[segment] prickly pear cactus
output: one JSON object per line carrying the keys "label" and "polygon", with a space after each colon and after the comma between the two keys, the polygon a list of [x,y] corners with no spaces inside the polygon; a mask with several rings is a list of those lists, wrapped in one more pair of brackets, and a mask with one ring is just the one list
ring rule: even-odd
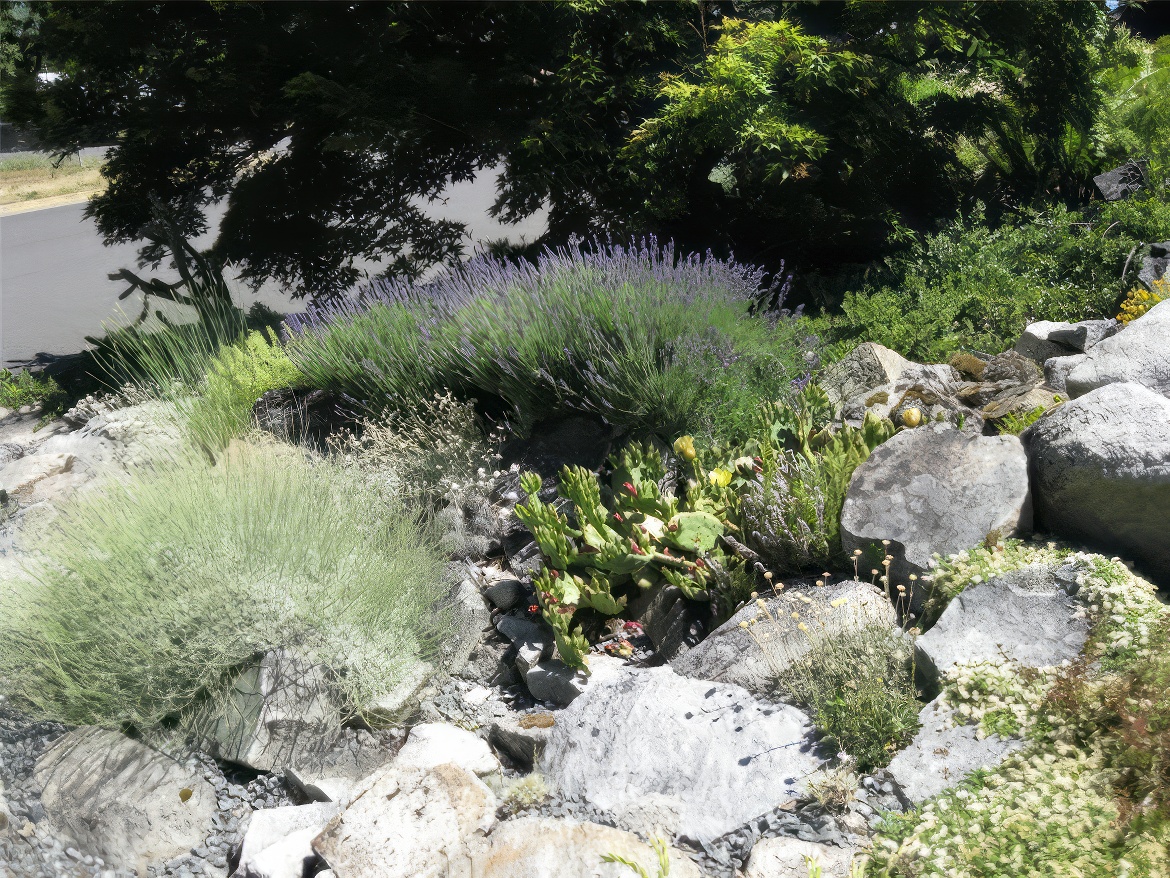
{"label": "prickly pear cactus", "polygon": [[707,600],[724,579],[717,540],[731,524],[719,515],[734,499],[731,483],[706,477],[697,454],[679,456],[689,485],[684,498],[662,488],[668,471],[660,453],[651,446],[633,443],[611,460],[613,474],[605,488],[592,473],[580,467],[565,467],[559,482],[559,494],[573,505],[575,522],[540,499],[541,477],[528,472],[522,476],[521,486],[528,498],[516,507],[516,515],[532,532],[546,560],[546,568],[534,579],[542,614],[555,631],[560,658],[570,665],[582,667],[588,646],[579,626],[573,628],[573,615],[585,607],[607,615],[620,615],[631,595],[664,581],[678,587],[688,599]]}

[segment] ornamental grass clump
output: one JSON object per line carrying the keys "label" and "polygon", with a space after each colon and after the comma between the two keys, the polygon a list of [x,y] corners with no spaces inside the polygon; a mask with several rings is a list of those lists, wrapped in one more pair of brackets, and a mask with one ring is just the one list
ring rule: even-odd
{"label": "ornamental grass clump", "polygon": [[275,445],[259,447],[236,444],[214,467],[199,459],[138,472],[130,482],[114,484],[63,507],[34,539],[42,553],[21,582],[7,584],[0,598],[0,688],[17,706],[35,715],[68,723],[151,730],[193,709],[264,651],[282,646],[337,672],[337,681],[355,712],[389,692],[429,656],[448,624],[439,604],[446,592],[443,557],[434,549],[430,536],[391,498],[328,463],[310,463],[299,450]]}
{"label": "ornamental grass clump", "polygon": [[[490,413],[522,431],[541,418],[569,411],[596,414],[615,426],[676,435],[688,429],[733,429],[761,397],[775,398],[808,369],[807,346],[794,321],[777,313],[753,316],[748,311],[761,294],[762,271],[712,257],[682,256],[650,239],[637,246],[607,245],[588,252],[579,245],[543,253],[535,263],[515,263],[484,256],[421,286],[402,281],[379,281],[357,299],[328,303],[291,322],[290,356],[313,386],[330,389],[366,402],[373,411],[407,411],[449,390],[462,399],[476,399]],[[759,391],[752,400],[743,385]]]}

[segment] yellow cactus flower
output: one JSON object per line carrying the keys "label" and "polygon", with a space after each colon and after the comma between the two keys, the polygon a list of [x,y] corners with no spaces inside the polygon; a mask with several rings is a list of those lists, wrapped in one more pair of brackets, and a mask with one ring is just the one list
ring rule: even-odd
{"label": "yellow cactus flower", "polygon": [[689,435],[685,435],[678,438],[674,443],[674,451],[686,460],[691,461],[695,460],[697,453],[695,449],[693,437]]}
{"label": "yellow cactus flower", "polygon": [[711,484],[717,487],[725,487],[730,485],[733,475],[730,471],[720,468],[716,468],[708,474],[709,480]]}

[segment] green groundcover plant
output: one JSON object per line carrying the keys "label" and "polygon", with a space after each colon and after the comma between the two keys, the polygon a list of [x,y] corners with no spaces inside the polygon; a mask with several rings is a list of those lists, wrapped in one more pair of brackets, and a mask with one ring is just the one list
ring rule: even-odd
{"label": "green groundcover plant", "polygon": [[980,737],[992,734],[1022,737],[1024,747],[998,766],[978,772],[916,809],[887,816],[875,840],[868,875],[914,878],[997,878],[1008,875],[1044,875],[1086,878],[1160,878],[1170,871],[1170,703],[1165,695],[1170,678],[1170,616],[1150,584],[1133,575],[1121,562],[1055,545],[1010,544],[998,549],[974,550],[949,559],[937,575],[944,592],[952,596],[987,577],[1028,564],[1076,565],[1077,599],[1090,621],[1090,636],[1081,659],[1063,667],[1023,668],[1008,660],[960,665],[944,674],[940,699],[955,709],[956,721],[974,724]]}
{"label": "green groundcover plant", "polygon": [[444,560],[425,531],[386,496],[329,464],[308,462],[298,449],[238,445],[214,466],[193,459],[137,473],[129,483],[113,485],[64,507],[35,541],[43,553],[22,582],[8,584],[0,598],[0,682],[13,702],[37,715],[70,723],[151,729],[195,706],[266,649],[283,646],[340,671],[339,682],[355,711],[393,689],[448,629],[437,601],[445,594]]}
{"label": "green groundcover plant", "polygon": [[872,271],[870,279],[845,291],[840,311],[810,319],[809,330],[824,337],[830,358],[842,356],[862,341],[876,341],[920,362],[944,362],[955,350],[972,349],[996,353],[1011,347],[1027,324],[1039,320],[1081,320],[1114,317],[1121,294],[1132,287],[1143,245],[1170,238],[1170,200],[1159,190],[1135,199],[1073,210],[1057,205],[992,224],[980,210],[930,236],[909,252]]}
{"label": "green groundcover plant", "polygon": [[779,313],[752,316],[748,311],[762,291],[760,271],[710,257],[682,257],[651,239],[640,245],[547,251],[534,263],[511,263],[485,256],[424,286],[387,282],[375,286],[359,299],[321,306],[290,322],[289,356],[310,383],[366,402],[373,409],[410,410],[447,391],[475,400],[522,431],[543,417],[571,411],[597,414],[618,427],[678,436],[680,432],[735,433],[761,398],[779,398],[808,368],[808,344],[793,321]]}

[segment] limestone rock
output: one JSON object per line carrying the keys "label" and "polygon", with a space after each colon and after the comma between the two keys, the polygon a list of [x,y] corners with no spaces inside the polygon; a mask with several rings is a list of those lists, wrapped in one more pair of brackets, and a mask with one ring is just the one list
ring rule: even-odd
{"label": "limestone rock", "polygon": [[399,752],[394,764],[397,768],[424,770],[446,763],[453,763],[479,776],[497,772],[502,768],[486,741],[471,732],[446,723],[425,723],[413,727],[405,744]]}
{"label": "limestone rock", "polygon": [[270,771],[298,761],[307,753],[327,751],[340,731],[341,721],[340,698],[331,683],[325,669],[285,650],[280,649],[267,652],[259,662],[242,672],[224,696],[201,711],[193,721],[193,728],[205,741],[213,756],[263,771]]}
{"label": "limestone rock", "polygon": [[923,708],[919,715],[921,726],[910,745],[896,755],[887,769],[910,803],[918,804],[959,783],[975,770],[994,767],[1023,746],[1024,742],[1016,738],[1002,738],[995,734],[980,739],[975,725],[956,725],[952,711],[937,700]]}
{"label": "limestone rock", "polygon": [[34,778],[43,788],[41,802],[58,835],[120,867],[132,869],[145,876],[148,864],[172,859],[199,845],[210,830],[217,799],[213,787],[196,772],[155,750],[114,731],[85,727],[67,733],[37,761]]}
{"label": "limestone rock", "polygon": [[1031,385],[1038,384],[1043,378],[1043,373],[1041,368],[1037,363],[1014,350],[1009,350],[995,356],[990,359],[985,367],[982,380],[987,382],[1010,381],[1018,385]]}
{"label": "limestone rock", "polygon": [[1045,383],[1056,392],[1067,396],[1067,376],[1085,358],[1084,354],[1051,358],[1044,363]]}
{"label": "limestone rock", "polygon": [[794,707],[759,700],[742,687],[682,678],[666,667],[628,671],[604,681],[592,682],[582,695],[558,715],[540,762],[542,772],[567,799],[584,801],[611,814],[623,828],[650,833],[678,834],[708,842],[779,806],[806,797],[806,778],[819,767],[808,718]]}
{"label": "limestone rock", "polygon": [[1039,386],[1020,386],[999,394],[982,408],[981,415],[987,420],[997,420],[1010,415],[1022,416],[1030,413],[1038,408],[1049,410],[1063,401],[1063,397],[1056,393],[1050,388]]}
{"label": "limestone rock", "polygon": [[299,878],[304,872],[304,860],[315,859],[311,842],[338,812],[337,804],[310,804],[298,806],[287,806],[257,810],[252,813],[239,855],[239,873],[249,878]]}
{"label": "limestone rock", "polygon": [[873,342],[867,342],[858,346],[843,359],[827,368],[820,384],[837,406],[869,395],[881,388],[901,380],[910,383],[917,381],[933,382],[945,385],[959,382],[959,372],[949,365],[924,365],[913,363],[894,351]]}
{"label": "limestone rock", "polygon": [[455,621],[454,631],[444,639],[440,649],[443,669],[453,675],[463,669],[483,637],[483,632],[491,626],[490,611],[482,594],[477,586],[469,580],[462,580],[451,592],[449,603],[453,610]]}
{"label": "limestone rock", "polygon": [[497,799],[475,775],[450,762],[422,772],[389,767],[368,778],[360,795],[313,840],[313,850],[339,878],[468,878],[472,873],[473,844],[495,826]]}
{"label": "limestone rock", "polygon": [[[782,593],[765,601],[769,615],[759,619],[750,631],[741,627],[742,622],[750,622],[761,614],[755,602],[745,606],[701,643],[670,664],[675,673],[691,678],[734,684],[760,695],[770,693],[777,674],[804,656],[812,645],[808,634],[798,629],[799,620],[792,618],[791,613],[797,611],[810,627],[830,637],[875,623],[893,628],[896,622],[894,609],[886,595],[868,583],[845,581],[832,586]],[[802,595],[812,603],[801,601]]]}
{"label": "limestone rock", "polygon": [[[483,851],[476,856],[472,874],[477,878],[628,878],[631,874],[629,867],[616,863],[606,863],[601,859],[607,855],[617,855],[638,863],[651,875],[658,875],[658,859],[655,851],[631,833],[610,827],[567,819],[549,818],[521,818],[501,824],[487,839]],[[670,878],[698,878],[701,874],[696,865],[678,850],[669,849]]]}
{"label": "limestone rock", "polygon": [[1123,325],[1115,319],[1081,321],[1053,330],[1048,337],[1053,342],[1067,346],[1078,352],[1085,352],[1120,331]]}
{"label": "limestone rock", "polygon": [[[945,555],[979,544],[994,530],[1003,537],[1030,532],[1032,517],[1027,458],[1019,438],[1012,436],[967,436],[944,425],[931,425],[899,433],[877,448],[855,472],[843,506],[841,522],[842,545],[846,552],[879,550],[877,557],[867,561],[877,567],[883,540],[889,540],[888,553],[894,556],[890,572],[892,585],[909,584],[909,575],[926,573],[934,553]],[[914,608],[922,596],[914,595]]]}
{"label": "limestone rock", "polygon": [[40,453],[14,459],[0,467],[0,486],[10,495],[25,491],[40,481],[59,474],[67,473],[72,469],[75,459],[74,455],[61,453]]}
{"label": "limestone rock", "polygon": [[1105,385],[1126,382],[1141,384],[1165,396],[1170,396],[1170,301],[1160,303],[1138,319],[1132,321],[1122,330],[1093,347],[1069,372],[1066,379],[1066,389],[1071,397],[1079,397]]}
{"label": "limestone rock", "polygon": [[959,663],[1008,659],[1029,667],[1048,667],[1076,659],[1088,638],[1089,622],[1069,592],[1069,586],[1058,579],[1053,568],[1034,564],[968,587],[952,601],[934,626],[916,640],[920,671],[930,683]]}
{"label": "limestone rock", "polygon": [[823,878],[852,878],[854,860],[860,861],[864,858],[856,849],[839,847],[782,836],[759,840],[753,848],[745,870],[745,878],[810,878],[810,864],[819,867]]}
{"label": "limestone rock", "polygon": [[1078,349],[1055,340],[1052,334],[1073,329],[1074,323],[1051,321],[1038,321],[1027,326],[1013,347],[1015,352],[1041,365],[1049,359],[1076,353]]}
{"label": "limestone rock", "polygon": [[1045,531],[1108,554],[1117,554],[1136,562],[1163,585],[1170,584],[1170,542],[1166,537],[1166,524],[1170,519],[1170,399],[1139,384],[1125,383],[1103,386],[1062,406],[1024,433],[1031,460],[1038,523]]}
{"label": "limestone rock", "polygon": [[1143,190],[1147,184],[1147,171],[1144,163],[1134,162],[1128,162],[1116,168],[1098,175],[1093,178],[1094,183],[1106,201],[1115,201],[1122,200]]}

